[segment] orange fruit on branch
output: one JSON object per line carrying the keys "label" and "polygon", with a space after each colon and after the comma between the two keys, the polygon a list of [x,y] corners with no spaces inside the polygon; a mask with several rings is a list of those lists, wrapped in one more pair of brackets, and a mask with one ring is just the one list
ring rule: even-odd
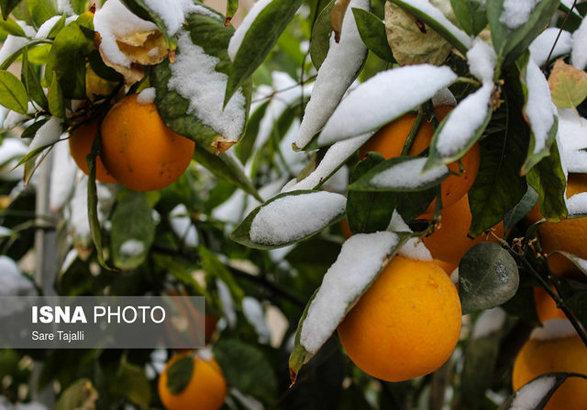
{"label": "orange fruit on branch", "polygon": [[339,338],[347,354],[356,365],[367,373],[382,380],[396,382],[422,376],[432,372],[444,364],[452,354],[459,338],[461,323],[461,306],[456,288],[444,270],[433,262],[418,261],[396,256],[383,270],[378,278],[353,308],[338,328]]}
{"label": "orange fruit on branch", "polygon": [[130,189],[137,191],[145,191],[158,190],[166,187],[175,181],[184,173],[192,158],[195,147],[194,141],[184,137],[167,128],[154,103],[139,103],[136,94],[125,98],[112,107],[106,116],[101,126],[102,140],[102,158],[108,170],[116,179],[119,183]]}
{"label": "orange fruit on branch", "polygon": [[[87,160],[88,155],[91,153],[94,141],[97,135],[97,123],[95,122],[89,122],[81,125],[70,134],[69,143],[70,153],[78,167],[87,175],[89,174],[89,170]],[[99,155],[96,159],[96,178],[99,182],[106,183],[117,183],[116,179],[107,171]]]}

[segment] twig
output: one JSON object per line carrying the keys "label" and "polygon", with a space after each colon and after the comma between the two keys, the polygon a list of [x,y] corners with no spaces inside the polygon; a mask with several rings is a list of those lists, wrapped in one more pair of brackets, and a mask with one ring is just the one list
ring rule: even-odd
{"label": "twig", "polygon": [[574,0],[574,1],[569,11],[564,18],[560,29],[547,57],[546,62],[550,61],[551,57],[560,38],[564,29],[566,23],[570,14],[572,14],[573,10],[576,6],[577,0]]}
{"label": "twig", "polygon": [[[281,93],[288,91],[302,85],[302,83],[300,82],[282,89],[276,90],[269,94],[265,96],[252,100],[252,103],[255,103],[270,99]],[[306,83],[311,81],[315,79],[317,75],[314,75],[304,80],[305,82]]]}

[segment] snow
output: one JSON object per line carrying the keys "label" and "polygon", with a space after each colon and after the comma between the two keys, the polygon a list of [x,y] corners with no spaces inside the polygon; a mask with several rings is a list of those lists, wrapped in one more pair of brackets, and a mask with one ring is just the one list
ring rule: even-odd
{"label": "snow", "polygon": [[479,37],[474,40],[473,46],[467,53],[467,59],[471,73],[484,84],[493,82],[493,79],[496,62],[496,55],[494,49]]}
{"label": "snow", "polygon": [[181,32],[178,41],[178,52],[176,62],[170,65],[172,75],[167,86],[189,101],[188,113],[195,115],[206,125],[218,132],[224,137],[234,140],[238,139],[243,129],[245,120],[245,98],[240,91],[236,92],[224,109],[224,91],[227,87],[228,75],[215,71],[220,59],[207,55],[202,48],[192,43],[190,36],[187,32]]}
{"label": "snow", "polygon": [[407,190],[415,190],[423,186],[439,180],[448,175],[449,171],[446,166],[440,166],[424,171],[423,168],[427,161],[427,158],[417,158],[404,161],[390,167],[374,176],[370,181],[373,186],[384,189]]}
{"label": "snow", "polygon": [[22,157],[28,152],[28,148],[21,139],[7,137],[9,138],[4,138],[0,146],[0,166],[10,166],[9,162],[20,159]]}
{"label": "snow", "polygon": [[69,14],[73,14],[74,12],[71,6],[70,0],[57,0],[57,8],[59,12]]}
{"label": "snow", "polygon": [[432,102],[434,107],[448,105],[453,107],[457,105],[456,99],[452,93],[449,89],[445,87],[439,90],[432,98]]}
{"label": "snow", "polygon": [[506,25],[509,29],[514,30],[526,23],[534,9],[539,2],[539,0],[505,0],[503,4],[503,10],[499,21]]}
{"label": "snow", "polygon": [[2,238],[11,236],[13,232],[12,230],[6,227],[2,226],[0,226],[0,237],[2,237]]}
{"label": "snow", "polygon": [[382,269],[392,250],[399,242],[398,236],[390,232],[379,232],[370,234],[357,234],[348,239],[343,245],[337,259],[324,275],[323,282],[310,305],[300,333],[300,343],[310,353],[316,353],[336,329],[347,313],[376,278],[378,274]]}
{"label": "snow", "polygon": [[317,187],[326,180],[354,153],[371,137],[373,133],[368,134],[341,141],[334,144],[328,149],[321,161],[314,171],[310,173],[307,177],[292,185],[284,187],[284,192],[299,190],[309,190]]}
{"label": "snow", "polygon": [[472,38],[460,29],[447,18],[440,9],[436,7],[427,0],[403,0],[403,3],[410,5],[410,6],[419,10],[426,14],[441,25],[453,36],[468,49],[472,46]]}
{"label": "snow", "polygon": [[254,5],[249,11],[237,29],[234,33],[230,40],[228,48],[228,55],[233,62],[238,52],[247,33],[258,16],[273,0],[258,0]]}
{"label": "snow", "polygon": [[301,123],[299,119],[295,117],[290,127],[281,141],[279,147],[284,164],[280,162],[279,163],[284,172],[296,175],[300,173],[305,168],[305,161],[308,157],[308,153],[293,150],[292,146],[299,131]]}
{"label": "snow", "polygon": [[390,122],[431,98],[441,89],[453,83],[458,76],[448,67],[440,67],[424,64],[392,69],[378,74],[359,86],[342,101],[327,123],[318,139],[319,145],[325,145],[373,131]]}
{"label": "snow", "polygon": [[367,53],[367,49],[360,36],[353,14],[353,7],[369,11],[369,2],[365,0],[352,0],[349,5],[345,14],[339,43],[336,42],[334,32],[331,36],[330,46],[327,56],[318,72],[311,98],[307,105],[298,136],[295,143],[298,148],[304,148],[326,123],[340,102],[348,88],[355,78],[362,65]]}
{"label": "snow", "polygon": [[559,149],[563,165],[569,172],[576,173],[587,173],[587,119],[581,117],[576,110],[567,109],[565,110],[559,110],[559,130],[558,128]]}
{"label": "snow", "polygon": [[507,315],[503,309],[499,307],[497,307],[483,311],[476,321],[472,333],[472,339],[477,339],[491,335],[501,330],[506,321]]}
{"label": "snow", "polygon": [[29,152],[39,148],[51,145],[55,143],[59,140],[62,135],[63,131],[61,120],[55,117],[51,117],[48,121],[39,128],[29,147]]}
{"label": "snow", "polygon": [[232,328],[236,325],[237,317],[234,304],[234,301],[227,285],[221,279],[216,279],[216,284],[218,291],[218,296],[221,302],[222,308],[224,315],[229,327]]}
{"label": "snow", "polygon": [[573,33],[572,40],[572,44],[571,61],[572,65],[581,70],[585,70],[587,67],[587,19],[583,18],[582,22],[579,28]]}
{"label": "snow", "polygon": [[574,195],[567,199],[566,202],[568,210],[570,216],[587,215],[587,192],[583,192]]}
{"label": "snow", "polygon": [[65,141],[55,144],[52,152],[51,171],[51,183],[49,193],[49,209],[53,212],[58,212],[71,197],[75,188],[75,182],[78,169],[69,151],[69,144]]}
{"label": "snow", "polygon": [[[4,41],[2,46],[0,50],[0,64],[4,64],[7,59],[19,50],[23,48],[29,41],[27,38],[10,35],[8,35]],[[36,34],[34,28],[21,21],[17,20],[16,19],[16,23],[22,28],[25,33],[26,37],[32,37]]]}
{"label": "snow", "polygon": [[528,62],[526,73],[527,95],[527,101],[524,110],[528,121],[533,132],[535,141],[534,150],[534,155],[548,148],[546,144],[548,138],[548,134],[554,123],[556,113],[556,108],[552,102],[549,86],[547,80],[537,64],[531,58]]}
{"label": "snow", "polygon": [[145,249],[144,243],[136,239],[131,239],[126,241],[121,245],[120,250],[121,255],[125,257],[135,257],[140,255],[144,253]]}
{"label": "snow", "polygon": [[18,296],[31,295],[35,293],[34,285],[24,277],[14,260],[4,255],[0,255],[0,296]]}
{"label": "snow", "polygon": [[242,305],[243,313],[248,322],[253,326],[259,338],[258,341],[263,344],[268,342],[270,337],[270,333],[265,320],[265,316],[263,308],[260,302],[256,299],[247,295],[242,301]]}
{"label": "snow", "polygon": [[[428,261],[432,261],[433,258],[429,250],[420,238],[411,238],[399,249],[398,254],[407,258],[415,260]],[[398,212],[394,210],[388,229],[388,231],[399,233],[412,233],[412,231]]]}
{"label": "snow", "polygon": [[54,26],[61,20],[62,16],[61,15],[57,15],[50,18],[43,23],[39,28],[36,33],[34,37],[39,39],[42,38],[47,38]]}
{"label": "snow", "polygon": [[254,243],[277,246],[302,239],[323,229],[339,216],[344,213],[346,205],[346,198],[339,194],[324,192],[313,192],[296,195],[289,195],[275,200],[261,207],[252,222],[250,229],[250,238]]}
{"label": "snow", "polygon": [[493,84],[489,83],[483,85],[479,90],[463,99],[450,114],[446,120],[438,136],[437,150],[442,156],[447,157],[453,156],[466,146],[475,133],[483,124],[488,114],[490,100],[493,89]]}
{"label": "snow", "polygon": [[107,58],[112,63],[120,66],[127,67],[131,67],[131,60],[118,48],[117,39],[137,33],[153,31],[158,30],[154,23],[141,19],[134,14],[123,5],[120,0],[108,0],[101,9],[96,12],[94,16],[94,28],[100,35],[101,40],[100,45],[100,50]]}
{"label": "snow", "polygon": [[186,247],[197,247],[199,243],[199,238],[198,233],[189,216],[189,213],[185,205],[180,204],[173,208],[169,215],[170,219],[169,218],[170,225],[175,234],[183,240]]}
{"label": "snow", "polygon": [[148,87],[150,88],[146,88],[139,93],[137,97],[137,103],[145,105],[154,103],[156,96],[156,89],[153,87]]}
{"label": "snow", "polygon": [[[530,49],[531,56],[538,66],[542,66],[549,61],[547,61],[553,45],[555,46],[550,58],[553,59],[571,52],[572,46],[572,38],[570,32],[552,27],[543,31],[531,44],[529,49]],[[561,33],[559,38],[557,39],[559,33]]]}
{"label": "snow", "polygon": [[213,218],[217,220],[233,224],[239,223],[244,212],[246,199],[246,193],[241,190],[236,190],[224,203],[213,209],[212,214]]}
{"label": "snow", "polygon": [[531,339],[538,340],[550,340],[555,339],[575,336],[576,332],[571,323],[566,319],[551,319],[544,322],[542,327],[539,327],[533,330],[530,336]]}
{"label": "snow", "polygon": [[[269,200],[279,193],[283,186],[286,181],[286,178],[280,178],[268,183],[262,187],[258,189],[258,193],[261,198],[265,201]],[[246,199],[247,203],[244,212],[241,214],[247,215],[260,205],[262,205],[256,198],[251,195],[247,195]]]}
{"label": "snow", "polygon": [[199,12],[203,14],[212,14],[204,7],[195,4],[190,0],[168,0],[164,1],[160,0],[143,0],[149,9],[150,9],[161,18],[165,25],[169,35],[175,35],[181,27],[185,20],[187,15],[193,12]]}
{"label": "snow", "polygon": [[556,377],[552,376],[542,376],[530,382],[522,387],[517,393],[509,409],[512,410],[533,410],[539,408],[539,404],[555,385],[556,383]]}
{"label": "snow", "polygon": [[322,185],[323,190],[331,192],[346,194],[349,181],[349,176],[350,172],[347,166],[343,165]]}

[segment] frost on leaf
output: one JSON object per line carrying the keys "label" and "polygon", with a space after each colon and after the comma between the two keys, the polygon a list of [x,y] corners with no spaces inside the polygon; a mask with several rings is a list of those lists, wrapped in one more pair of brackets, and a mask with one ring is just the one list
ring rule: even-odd
{"label": "frost on leaf", "polygon": [[587,73],[572,66],[565,63],[563,59],[558,59],[554,66],[549,77],[548,82],[554,104],[559,108],[572,108],[576,107],[584,101],[587,96]]}
{"label": "frost on leaf", "polygon": [[538,66],[542,66],[547,63],[550,55],[550,60],[569,53],[572,48],[572,41],[571,34],[567,31],[552,27],[545,30],[531,43],[530,48],[531,56]]}
{"label": "frost on leaf", "polygon": [[390,2],[386,2],[385,7],[385,23],[387,38],[394,57],[400,65],[408,65],[426,63],[437,65],[442,64],[450,54],[452,45],[428,26],[423,31],[417,19],[396,5]]}
{"label": "frost on leaf", "polygon": [[348,88],[356,77],[367,55],[367,49],[360,36],[353,14],[352,9],[357,8],[365,10],[369,10],[369,2],[365,0],[352,0],[347,10],[342,29],[342,35],[338,44],[332,35],[328,53],[318,72],[310,100],[307,105],[298,136],[295,143],[298,148],[304,148],[326,123],[343,97]]}
{"label": "frost on leaf", "polygon": [[323,145],[365,134],[375,130],[392,121],[431,98],[441,89],[453,83],[458,76],[448,67],[438,67],[425,64],[421,65],[402,67],[386,71],[378,74],[359,86],[343,100],[329,120],[318,138],[318,144]]}
{"label": "frost on leaf", "polygon": [[587,66],[587,19],[583,18],[582,22],[580,26],[573,34],[572,39],[573,43],[572,45],[571,62],[577,69],[584,70]]}
{"label": "frost on leaf", "polygon": [[298,329],[300,346],[308,353],[315,354],[328,339],[360,297],[375,280],[389,258],[395,251],[400,242],[400,238],[397,234],[390,232],[379,232],[370,234],[358,234],[353,236],[344,243],[337,259],[325,274],[321,285],[310,304],[305,318]]}
{"label": "frost on leaf", "polygon": [[467,59],[470,71],[474,76],[484,84],[492,83],[496,64],[496,55],[494,49],[479,37],[474,40],[473,46],[467,53]]}

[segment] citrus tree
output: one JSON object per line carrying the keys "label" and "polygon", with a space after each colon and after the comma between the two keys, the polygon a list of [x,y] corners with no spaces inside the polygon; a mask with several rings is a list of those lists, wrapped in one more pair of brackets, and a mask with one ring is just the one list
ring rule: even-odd
{"label": "citrus tree", "polygon": [[0,295],[125,296],[154,295],[194,295],[206,297],[206,348],[195,351],[135,350],[0,350],[0,408],[112,409],[117,408],[218,409],[300,408],[399,409],[583,409],[587,404],[587,87],[587,6],[576,0],[260,0],[253,4],[230,0],[219,9],[195,0],[1,0],[0,99],[1,110]]}

